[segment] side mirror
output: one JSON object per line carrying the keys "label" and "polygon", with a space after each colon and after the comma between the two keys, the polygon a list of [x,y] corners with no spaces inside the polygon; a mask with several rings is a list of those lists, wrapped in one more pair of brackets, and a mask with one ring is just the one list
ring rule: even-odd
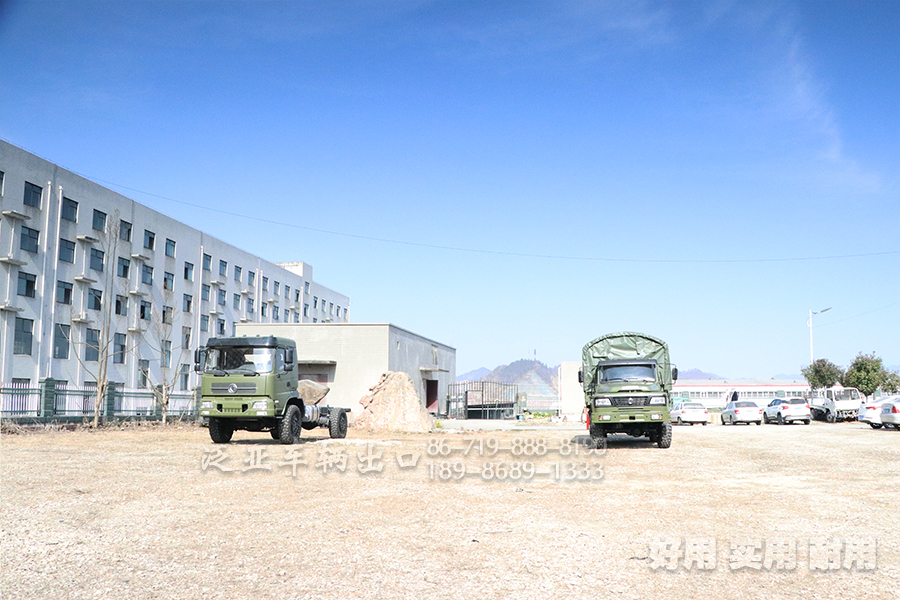
{"label": "side mirror", "polygon": [[295,362],[294,349],[292,348],[288,348],[285,353],[285,371],[293,371]]}
{"label": "side mirror", "polygon": [[677,381],[678,375],[678,371],[677,367],[673,367],[672,370],[672,378],[673,382],[676,381]]}
{"label": "side mirror", "polygon": [[578,372],[578,381],[579,383],[583,383],[583,372],[584,371],[580,370]]}
{"label": "side mirror", "polygon": [[202,372],[202,366],[206,361],[206,349],[197,349],[194,353],[194,371],[198,373]]}

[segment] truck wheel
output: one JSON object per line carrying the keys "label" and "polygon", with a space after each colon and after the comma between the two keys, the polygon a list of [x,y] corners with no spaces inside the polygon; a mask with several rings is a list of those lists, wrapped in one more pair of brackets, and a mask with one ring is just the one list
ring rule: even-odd
{"label": "truck wheel", "polygon": [[213,442],[218,444],[227,443],[231,440],[234,430],[233,425],[225,420],[217,417],[213,417],[209,419],[209,433]]}
{"label": "truck wheel", "polygon": [[672,428],[671,423],[663,423],[660,428],[659,439],[657,443],[659,448],[668,448],[671,446],[672,438]]}
{"label": "truck wheel", "polygon": [[301,424],[301,413],[300,408],[296,405],[292,403],[287,409],[279,427],[279,438],[282,444],[294,444],[299,443],[302,429]]}
{"label": "truck wheel", "polygon": [[280,439],[280,434],[279,429],[280,428],[276,427],[269,431],[272,438],[276,440]]}
{"label": "truck wheel", "polygon": [[596,424],[591,424],[590,429],[591,447],[594,449],[600,449],[605,448],[607,434],[602,425]]}
{"label": "truck wheel", "polygon": [[346,437],[348,426],[348,422],[346,412],[341,409],[332,409],[329,421],[329,434],[332,439],[342,439]]}
{"label": "truck wheel", "polygon": [[825,420],[830,423],[834,423],[836,419],[834,413],[830,411],[827,411],[825,415]]}

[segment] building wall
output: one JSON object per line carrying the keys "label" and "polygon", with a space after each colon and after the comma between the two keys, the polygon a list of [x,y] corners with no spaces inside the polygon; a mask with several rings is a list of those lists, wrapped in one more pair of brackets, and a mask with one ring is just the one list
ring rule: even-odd
{"label": "building wall", "polygon": [[[249,323],[237,325],[238,335],[257,336],[275,335],[290,338],[296,342],[300,375],[327,376],[326,384],[331,388],[323,403],[351,409],[353,417],[363,410],[359,402],[387,371],[407,372],[411,377],[425,407],[425,379],[438,380],[438,395],[441,409],[445,409],[448,386],[455,378],[455,349],[388,324],[300,324],[286,325]],[[437,368],[447,372],[421,371],[422,367],[433,369],[435,350],[437,354]]]}
{"label": "building wall", "polygon": [[[73,355],[85,356],[85,343],[90,330],[103,331],[104,317],[110,314],[110,340],[117,333],[125,336],[124,363],[110,363],[108,379],[136,388],[142,381],[138,361],[149,361],[150,383],[162,382],[161,341],[167,338],[172,344],[167,380],[187,366],[187,390],[198,384],[191,367],[193,351],[218,331],[231,336],[238,322],[312,322],[316,320],[349,321],[349,298],[313,282],[311,265],[303,263],[273,264],[0,140],[0,335],[0,382],[24,379],[34,383],[41,377],[53,377],[78,385],[94,380],[98,362],[89,360],[84,367]],[[17,318],[30,322],[33,329],[30,355],[13,352]],[[53,358],[55,324],[70,326],[69,358]],[[19,273],[35,276],[35,297],[18,295]],[[36,253],[21,248],[24,227],[39,232]],[[26,182],[40,188],[39,207],[25,205]],[[58,281],[72,286],[70,305],[55,301]],[[74,244],[73,262],[59,259],[62,239]],[[92,250],[104,252],[102,271],[91,267]],[[78,204],[74,221],[62,217],[69,199]],[[106,229],[94,229],[94,210],[106,214]],[[91,289],[101,293],[100,310],[91,309]],[[118,258],[128,260],[128,277],[118,276]],[[119,295],[128,315],[117,315],[112,309]],[[119,222],[130,224],[130,240],[120,237]],[[171,323],[162,323],[163,306],[171,307]],[[153,248],[145,247],[145,231],[154,233]],[[144,266],[152,270],[151,284],[143,281]],[[140,318],[141,302],[150,303],[146,318]],[[182,349],[185,327],[190,329],[189,343]],[[325,310],[312,308],[314,298],[317,305],[326,304]],[[218,302],[220,289],[225,303]],[[169,253],[169,240],[175,244]]]}

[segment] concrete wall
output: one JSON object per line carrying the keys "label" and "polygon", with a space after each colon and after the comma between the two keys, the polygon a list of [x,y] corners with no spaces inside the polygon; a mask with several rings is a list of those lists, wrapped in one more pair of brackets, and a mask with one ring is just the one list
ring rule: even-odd
{"label": "concrete wall", "polygon": [[[438,395],[441,409],[445,409],[448,384],[455,378],[455,349],[388,324],[354,324],[334,323],[302,324],[247,324],[237,324],[237,335],[258,336],[276,335],[293,339],[297,344],[300,375],[326,375],[326,383],[331,389],[323,402],[328,405],[353,409],[352,416],[359,414],[362,408],[359,402],[387,371],[407,372],[412,378],[424,407],[426,379],[438,380]],[[423,367],[430,369],[437,367],[447,372],[421,371]],[[435,366],[435,352],[438,360]]]}

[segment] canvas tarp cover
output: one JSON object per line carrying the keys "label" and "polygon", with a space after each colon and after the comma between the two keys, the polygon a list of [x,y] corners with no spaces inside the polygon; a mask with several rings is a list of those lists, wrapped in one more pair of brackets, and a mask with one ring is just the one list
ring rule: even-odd
{"label": "canvas tarp cover", "polygon": [[639,358],[656,360],[658,365],[657,370],[657,376],[661,385],[664,389],[670,390],[672,385],[671,370],[667,344],[660,339],[644,334],[632,332],[621,332],[604,335],[586,344],[583,349],[583,370],[584,386],[586,390],[592,388],[597,364],[601,362]]}

